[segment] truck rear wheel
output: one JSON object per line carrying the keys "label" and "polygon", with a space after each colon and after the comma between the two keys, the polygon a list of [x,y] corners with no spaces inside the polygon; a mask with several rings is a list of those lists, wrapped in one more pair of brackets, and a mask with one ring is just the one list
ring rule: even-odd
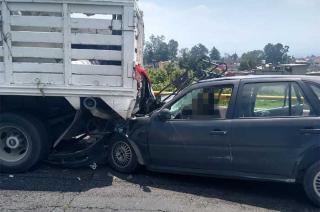
{"label": "truck rear wheel", "polygon": [[27,171],[31,168],[44,157],[45,149],[44,140],[44,133],[40,127],[39,122],[35,121],[36,119],[25,116],[18,114],[10,113],[0,114],[0,172],[8,172],[12,173],[23,172]]}

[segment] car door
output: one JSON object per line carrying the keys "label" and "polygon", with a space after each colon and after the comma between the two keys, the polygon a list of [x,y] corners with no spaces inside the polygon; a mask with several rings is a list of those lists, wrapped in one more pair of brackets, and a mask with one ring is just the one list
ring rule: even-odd
{"label": "car door", "polygon": [[158,167],[194,169],[205,170],[212,170],[229,169],[231,165],[230,145],[229,144],[231,134],[229,125],[230,121],[228,119],[236,86],[232,83],[228,84],[206,85],[203,83],[202,87],[197,87],[193,88],[180,98],[174,100],[162,109],[169,109],[171,113],[171,119],[164,121],[159,120],[156,113],[151,123],[149,137],[148,141],[151,160],[153,165]]}
{"label": "car door", "polygon": [[302,82],[265,82],[261,81],[259,82],[242,82],[237,100],[237,110],[236,117],[232,123],[232,141],[231,141],[233,161],[233,170],[243,172],[288,177],[292,176],[295,165],[299,158],[310,145],[319,139],[320,119],[316,116],[315,111],[311,105],[308,96],[304,93]]}

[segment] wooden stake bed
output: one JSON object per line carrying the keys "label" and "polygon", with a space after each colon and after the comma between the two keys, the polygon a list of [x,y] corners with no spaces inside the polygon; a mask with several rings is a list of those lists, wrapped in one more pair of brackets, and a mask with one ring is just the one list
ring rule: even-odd
{"label": "wooden stake bed", "polygon": [[61,96],[74,100],[69,103],[76,105],[75,100],[81,97],[98,97],[102,99],[120,115],[125,118],[131,115],[137,92],[133,68],[135,63],[142,63],[143,29],[142,13],[137,9],[135,0],[112,0],[108,1],[98,0],[83,1],[75,0],[3,0],[1,4],[1,19],[2,17],[0,56],[0,95],[49,96]]}

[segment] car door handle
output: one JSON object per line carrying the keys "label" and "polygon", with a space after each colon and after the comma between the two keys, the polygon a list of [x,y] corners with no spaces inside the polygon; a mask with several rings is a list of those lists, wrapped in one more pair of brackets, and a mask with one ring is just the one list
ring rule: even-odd
{"label": "car door handle", "polygon": [[227,135],[228,132],[226,131],[218,130],[214,130],[210,132],[210,135],[221,135],[222,136]]}
{"label": "car door handle", "polygon": [[310,128],[311,129],[304,128],[306,129],[302,129],[299,131],[303,134],[320,134],[320,129],[316,129]]}

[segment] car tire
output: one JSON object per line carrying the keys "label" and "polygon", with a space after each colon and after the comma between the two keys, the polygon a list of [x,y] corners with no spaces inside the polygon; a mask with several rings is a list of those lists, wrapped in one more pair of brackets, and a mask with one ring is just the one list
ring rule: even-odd
{"label": "car tire", "polygon": [[5,113],[0,115],[0,172],[5,173],[18,173],[27,171],[33,167],[43,158],[46,151],[46,147],[44,139],[45,137],[45,132],[40,126],[40,122],[36,121],[36,119],[32,118],[28,115],[24,115],[16,113]]}
{"label": "car tire", "polygon": [[114,138],[111,144],[108,149],[108,162],[111,167],[115,170],[122,173],[133,173],[137,170],[139,166],[136,154],[130,143],[128,142],[126,138],[125,138],[117,137],[119,138]]}
{"label": "car tire", "polygon": [[320,207],[320,161],[316,163],[307,170],[305,174],[303,183],[304,189],[309,199],[318,207]]}

